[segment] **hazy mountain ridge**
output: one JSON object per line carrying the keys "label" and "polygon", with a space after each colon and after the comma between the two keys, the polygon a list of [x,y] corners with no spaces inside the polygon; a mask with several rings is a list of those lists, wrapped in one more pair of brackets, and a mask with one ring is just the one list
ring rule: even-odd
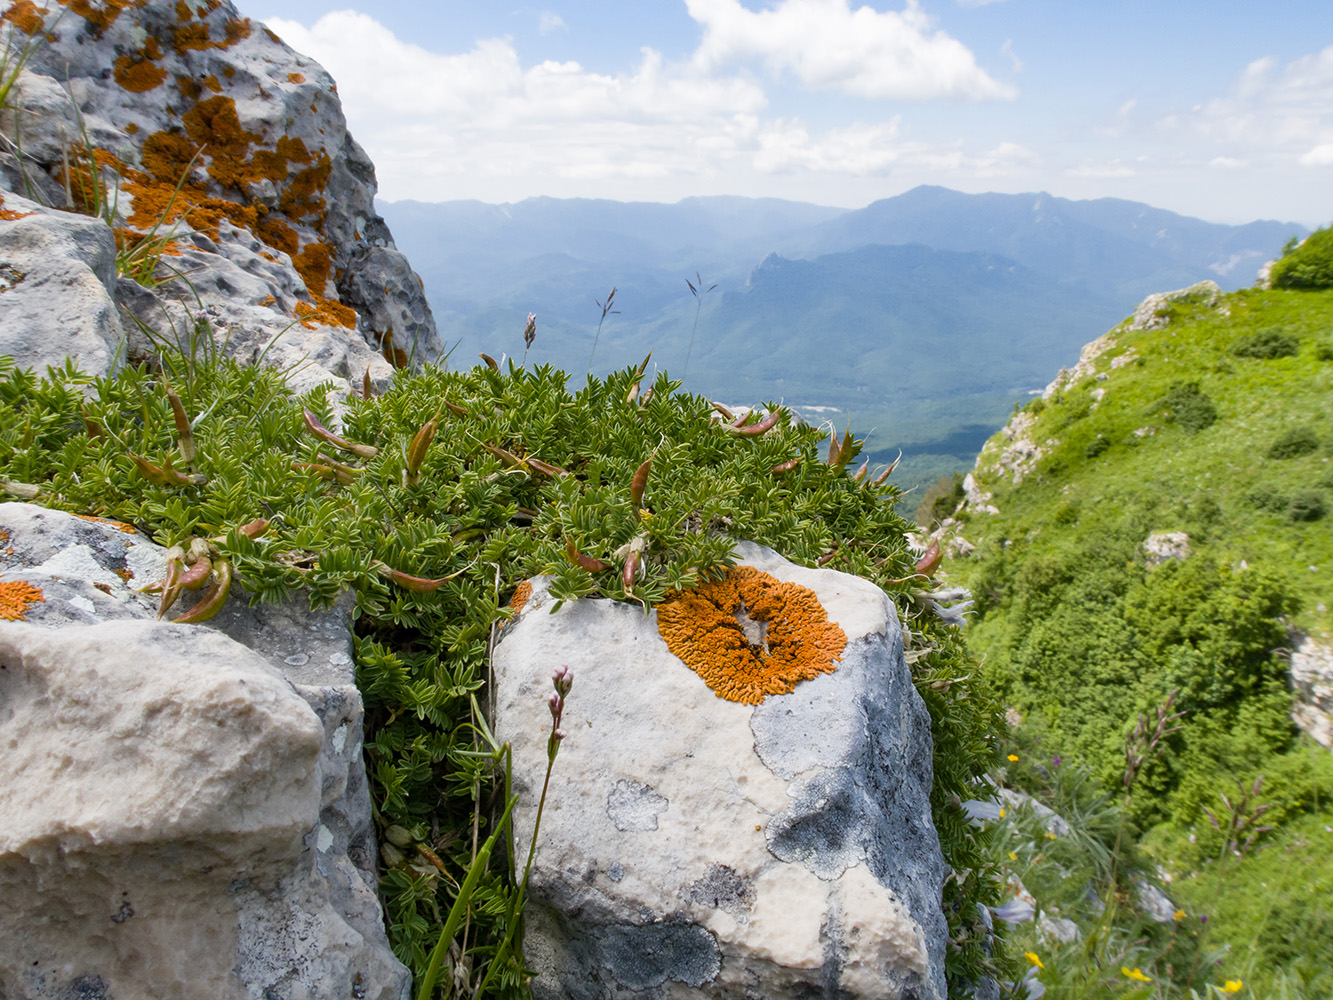
{"label": "hazy mountain ridge", "polygon": [[[900,473],[917,482],[964,465],[1008,410],[1089,340],[1127,315],[1145,294],[1213,278],[1227,288],[1241,287],[1301,226],[1267,222],[1224,227],[1118,199],[1076,202],[1045,195],[969,195],[936,187],[922,187],[855,211],[771,199],[691,198],[672,205],[538,197],[507,206],[467,202],[381,204],[381,210],[423,279],[441,334],[455,349],[455,364],[468,364],[478,353],[522,355],[522,321],[529,311],[538,315],[538,337],[528,359],[566,369],[602,373],[639,361],[651,347],[655,364],[686,380],[686,388],[735,401],[775,399],[837,408],[831,416],[864,432],[876,427],[870,451],[889,458],[902,446],[911,458]],[[685,362],[698,305],[686,285],[698,272],[706,288],[687,372]],[[592,356],[601,302],[614,285],[618,292]]]}

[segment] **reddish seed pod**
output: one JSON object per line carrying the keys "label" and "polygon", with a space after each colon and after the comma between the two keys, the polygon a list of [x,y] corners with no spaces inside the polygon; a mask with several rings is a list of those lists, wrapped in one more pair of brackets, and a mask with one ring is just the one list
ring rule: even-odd
{"label": "reddish seed pod", "polygon": [[262,536],[267,530],[270,524],[268,519],[261,518],[240,526],[237,529],[239,533],[252,540]]}
{"label": "reddish seed pod", "polygon": [[410,482],[415,483],[418,477],[419,471],[427,451],[435,436],[439,422],[439,413],[434,417],[425,423],[414,436],[407,451],[407,473]]}
{"label": "reddish seed pod", "polygon": [[190,422],[179,398],[168,387],[167,392],[168,401],[172,410],[179,441],[178,447],[182,459],[188,468],[192,466],[196,453],[195,445]]}
{"label": "reddish seed pod", "polygon": [[528,465],[535,470],[549,477],[568,475],[568,471],[530,456],[528,456],[525,460]]}
{"label": "reddish seed pod", "polygon": [[201,589],[207,581],[213,571],[211,561],[207,555],[202,555],[180,577],[178,581],[179,586],[184,589],[194,591]]}
{"label": "reddish seed pod", "polygon": [[803,459],[799,456],[785,462],[777,464],[771,467],[771,472],[776,474],[790,471],[796,468]]}
{"label": "reddish seed pod", "polygon": [[303,419],[308,429],[318,438],[333,446],[365,458],[374,458],[378,453],[378,449],[373,446],[351,442],[332,433],[320,422],[314,413],[307,408],[303,408]]}
{"label": "reddish seed pod", "polygon": [[482,447],[490,453],[501,460],[508,468],[521,468],[524,464],[523,460],[516,455],[501,447],[483,442]]}
{"label": "reddish seed pod", "polygon": [[465,416],[469,415],[469,411],[461,406],[445,401],[444,406],[451,412],[460,416]]}
{"label": "reddish seed pod", "polygon": [[929,577],[938,567],[942,560],[942,553],[938,542],[933,542],[915,566],[916,572],[921,575]]}
{"label": "reddish seed pod", "polygon": [[212,583],[195,606],[173,620],[174,622],[192,624],[204,622],[215,616],[224,606],[228,596],[231,580],[231,572],[230,563],[223,558],[214,564],[215,575]]}
{"label": "reddish seed pod", "polygon": [[763,420],[756,424],[742,427],[734,427],[728,428],[735,434],[749,437],[760,436],[775,426],[782,417],[783,409],[779,407],[766,416]]}
{"label": "reddish seed pod", "polygon": [[726,407],[719,403],[714,402],[712,405],[713,409],[719,413],[725,420],[732,421],[736,419],[734,414]]}
{"label": "reddish seed pod", "polygon": [[628,595],[633,596],[633,589],[640,565],[640,552],[631,552],[626,559],[622,575],[623,586]]}
{"label": "reddish seed pod", "polygon": [[866,476],[868,472],[869,460],[867,459],[857,471],[854,476],[854,482],[860,483]]}
{"label": "reddish seed pod", "polygon": [[636,515],[640,512],[652,461],[651,456],[643,462],[637,470],[631,482],[630,495],[631,505]]}
{"label": "reddish seed pod", "polygon": [[817,565],[821,566],[826,565],[830,562],[837,556],[839,549],[837,544],[835,542],[833,549],[816,560]]}
{"label": "reddish seed pod", "polygon": [[495,359],[484,353],[480,353],[479,356],[487,365],[492,371],[499,371],[499,366]]}
{"label": "reddish seed pod", "polygon": [[577,549],[572,541],[567,539],[566,550],[567,557],[571,563],[580,567],[590,573],[599,573],[611,568],[609,564],[601,560],[583,554]]}
{"label": "reddish seed pod", "polygon": [[873,481],[872,485],[881,485],[892,473],[901,460],[902,456],[901,448],[898,457]]}
{"label": "reddish seed pod", "polygon": [[432,592],[439,589],[445,583],[455,578],[465,571],[467,567],[454,573],[442,578],[429,579],[412,576],[393,569],[382,563],[376,563],[375,570],[402,588],[416,592]]}
{"label": "reddish seed pod", "polygon": [[369,369],[367,365],[363,376],[362,391],[363,399],[368,400],[374,396]]}

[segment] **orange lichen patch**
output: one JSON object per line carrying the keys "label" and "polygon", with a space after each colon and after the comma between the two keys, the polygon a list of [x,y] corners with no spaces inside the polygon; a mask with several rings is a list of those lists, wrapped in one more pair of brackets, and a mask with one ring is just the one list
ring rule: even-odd
{"label": "orange lichen patch", "polygon": [[234,76],[236,71],[234,66],[229,64],[224,66],[222,70],[223,76],[229,80]]}
{"label": "orange lichen patch", "polygon": [[190,50],[227,49],[249,36],[253,30],[252,22],[247,18],[233,19],[226,21],[223,27],[224,39],[216,41],[212,39],[209,24],[205,21],[195,21],[187,17],[179,17],[182,23],[175,29],[173,43],[174,50],[182,56]]}
{"label": "orange lichen patch", "polygon": [[280,206],[285,215],[294,220],[301,220],[310,215],[316,215],[314,226],[322,229],[326,208],[322,194],[327,184],[333,162],[325,151],[320,150],[317,163],[297,172],[291,179],[280,199]]}
{"label": "orange lichen patch", "polygon": [[[515,617],[522,611],[532,594],[533,588],[530,581],[524,580],[518,584],[508,605]],[[497,628],[503,628],[509,621],[502,620],[498,623]]]}
{"label": "orange lichen patch", "polygon": [[271,294],[267,294],[256,303],[258,306],[268,306],[277,304],[277,299]]}
{"label": "orange lichen patch", "polygon": [[132,525],[121,521],[90,515],[74,515],[86,521],[87,521],[111,526],[123,532],[133,534],[138,530]]}
{"label": "orange lichen patch", "polygon": [[326,244],[316,241],[310,243],[293,258],[293,266],[302,277],[312,297],[323,297],[327,291],[327,285],[332,267],[329,249]]}
{"label": "orange lichen patch", "polygon": [[26,612],[37,603],[46,601],[41,590],[25,581],[0,581],[0,619],[11,621],[19,621],[26,620]]}
{"label": "orange lichen patch", "polygon": [[176,0],[175,9],[178,20],[185,22],[192,20],[194,17],[194,12],[184,0]]}
{"label": "orange lichen patch", "polygon": [[138,124],[133,122],[131,122],[126,124],[124,131],[129,135],[137,134],[140,128]]}
{"label": "orange lichen patch", "polygon": [[164,81],[168,72],[142,53],[133,53],[118,57],[113,63],[113,78],[123,88],[131,92],[140,93],[154,89]]}
{"label": "orange lichen patch", "polygon": [[273,42],[280,44],[282,44],[282,40],[278,35],[265,26],[262,30],[267,37]]}
{"label": "orange lichen patch", "polygon": [[304,327],[314,328],[315,321],[354,329],[357,322],[357,314],[354,309],[339,302],[315,295],[311,295],[317,304],[313,306],[299,300],[295,304],[295,310]]}
{"label": "orange lichen patch", "polygon": [[834,670],[846,646],[846,635],[836,623],[830,622],[814,591],[743,565],[727,571],[722,578],[685,591],[675,591],[657,606],[658,628],[669,649],[699,675],[719,697],[749,705],[759,704],[769,695],[790,693],[797,683]]}
{"label": "orange lichen patch", "polygon": [[296,84],[304,83],[306,78],[300,72],[293,72],[288,74],[287,78],[289,82]]}
{"label": "orange lichen patch", "polygon": [[201,101],[183,115],[181,120],[191,141],[198,147],[207,147],[206,152],[209,161],[207,169],[210,176],[221,185],[241,189],[247,178],[245,168],[251,145],[263,139],[260,135],[245,130],[241,124],[233,100],[229,97],[218,95]]}
{"label": "orange lichen patch", "polygon": [[252,159],[252,164],[257,174],[276,183],[286,181],[289,170],[289,162],[301,165],[309,164],[313,158],[301,138],[292,138],[284,135],[279,137],[272,150],[262,149],[255,150]]}
{"label": "orange lichen patch", "polygon": [[287,253],[291,257],[295,258],[299,249],[299,237],[295,230],[279,216],[270,213],[258,223],[256,234],[270,246]]}
{"label": "orange lichen patch", "polygon": [[4,197],[0,194],[0,221],[12,221],[23,218],[33,214],[32,212],[20,212],[4,208]]}
{"label": "orange lichen patch", "polygon": [[202,78],[202,82],[203,86],[216,93],[220,93],[222,89],[222,85],[215,75],[209,75]]}
{"label": "orange lichen patch", "polygon": [[127,8],[134,9],[143,7],[147,0],[92,0],[60,0],[70,11],[78,15],[90,24],[98,35],[105,31]]}
{"label": "orange lichen patch", "polygon": [[44,19],[42,14],[31,0],[17,0],[2,16],[3,20],[12,24],[29,36],[33,35],[44,28]]}

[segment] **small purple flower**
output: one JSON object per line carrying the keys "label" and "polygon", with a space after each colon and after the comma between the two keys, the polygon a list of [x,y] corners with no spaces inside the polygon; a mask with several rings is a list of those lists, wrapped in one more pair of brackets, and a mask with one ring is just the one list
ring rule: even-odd
{"label": "small purple flower", "polygon": [[1208,921],[1207,915],[1200,915],[1199,919],[1202,924],[1206,924]]}
{"label": "small purple flower", "polygon": [[1057,768],[1061,766],[1061,758],[1057,755],[1052,758],[1052,763],[1053,767]]}

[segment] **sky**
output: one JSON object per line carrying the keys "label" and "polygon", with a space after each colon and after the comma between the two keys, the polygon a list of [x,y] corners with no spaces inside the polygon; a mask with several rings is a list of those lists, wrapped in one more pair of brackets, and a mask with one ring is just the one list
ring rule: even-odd
{"label": "sky", "polygon": [[1127,198],[1220,223],[1273,219],[1315,227],[1333,222],[1333,2],[1289,0],[1265,13],[1251,0],[898,0],[862,4],[841,0],[546,0],[525,7],[472,0],[343,0],[239,0],[239,6],[334,75],[351,131],[375,161],[382,200],[512,202],[540,195],[665,202],[701,195],[765,196],[854,208],[930,183],[970,192],[1048,192],[1063,198]]}

